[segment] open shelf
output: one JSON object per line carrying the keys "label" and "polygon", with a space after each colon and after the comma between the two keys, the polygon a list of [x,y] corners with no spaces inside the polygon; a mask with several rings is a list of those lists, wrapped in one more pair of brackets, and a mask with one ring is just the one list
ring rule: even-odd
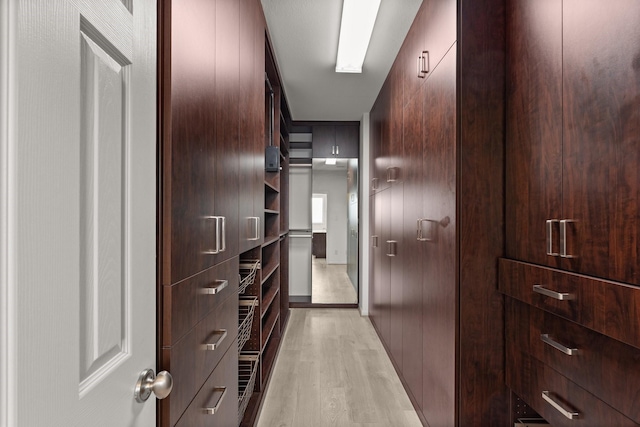
{"label": "open shelf", "polygon": [[274,308],[278,306],[273,303],[262,320],[263,327],[262,348],[264,349],[271,336],[274,331],[276,324],[279,318],[279,308]]}
{"label": "open shelf", "polygon": [[280,290],[279,281],[279,275],[272,275],[269,281],[265,283],[263,296],[262,298],[261,317],[265,317],[264,316],[271,306],[274,300],[278,294]]}

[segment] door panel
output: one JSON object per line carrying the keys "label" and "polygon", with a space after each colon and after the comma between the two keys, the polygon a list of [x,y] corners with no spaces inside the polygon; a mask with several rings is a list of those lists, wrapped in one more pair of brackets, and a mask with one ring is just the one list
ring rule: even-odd
{"label": "door panel", "polygon": [[640,281],[640,227],[638,220],[640,201],[640,83],[638,77],[638,52],[640,48],[640,5],[634,1],[620,1],[612,3],[591,0],[585,1],[568,0],[564,2],[563,63],[564,147],[563,218],[577,220],[568,226],[568,254],[578,256],[565,262],[565,267],[578,272],[635,284]]}
{"label": "door panel", "polygon": [[[562,56],[562,0],[543,0],[532,2],[514,1],[507,1],[507,75],[506,180],[506,257],[544,265],[559,266],[560,257],[547,255],[546,245],[547,231],[545,227],[547,220],[562,218]],[[557,238],[559,230],[555,224],[553,230],[555,238],[552,252],[558,252]]]}
{"label": "door panel", "polygon": [[97,2],[87,1],[14,2],[9,5],[17,24],[8,41],[17,54],[8,77],[17,97],[10,99],[11,156],[8,188],[10,236],[8,240],[13,318],[9,331],[10,376],[8,388],[13,391],[8,411],[9,425],[114,426],[155,426],[155,398],[136,404],[133,393],[137,376],[143,369],[156,367],[155,327],[156,109],[156,2],[144,0],[124,3],[118,0]]}

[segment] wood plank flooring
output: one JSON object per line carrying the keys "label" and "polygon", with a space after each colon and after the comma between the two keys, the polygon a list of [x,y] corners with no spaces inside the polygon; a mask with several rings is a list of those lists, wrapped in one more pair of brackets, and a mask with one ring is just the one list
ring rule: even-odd
{"label": "wood plank flooring", "polygon": [[319,427],[332,426],[341,427],[354,426],[381,427],[398,426],[417,427],[422,426],[383,347],[368,318],[360,316],[358,309],[293,309],[257,423],[257,427]]}
{"label": "wood plank flooring", "polygon": [[346,264],[327,264],[326,258],[320,258],[312,257],[312,303],[338,303],[355,304],[358,302],[356,292],[347,273],[347,268]]}

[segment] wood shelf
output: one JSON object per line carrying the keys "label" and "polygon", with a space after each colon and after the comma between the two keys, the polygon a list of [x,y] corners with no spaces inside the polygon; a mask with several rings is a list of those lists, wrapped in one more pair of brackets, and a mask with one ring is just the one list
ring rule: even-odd
{"label": "wood shelf", "polygon": [[279,286],[275,285],[271,286],[263,296],[261,310],[262,308],[261,319],[267,313],[273,302],[280,290]]}
{"label": "wood shelf", "polygon": [[268,311],[269,314],[263,320],[263,325],[262,332],[263,330],[262,343],[262,349],[264,350],[273,332],[280,314],[278,310],[272,308],[272,309]]}
{"label": "wood shelf", "polygon": [[265,214],[279,215],[279,211],[270,209],[266,209],[264,210]]}

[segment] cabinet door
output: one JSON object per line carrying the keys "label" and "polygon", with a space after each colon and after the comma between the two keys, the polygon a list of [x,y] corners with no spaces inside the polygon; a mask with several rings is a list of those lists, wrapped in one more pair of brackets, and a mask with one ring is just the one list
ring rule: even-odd
{"label": "cabinet door", "polygon": [[388,162],[386,168],[384,176],[388,185],[392,185],[403,180],[403,91],[401,72],[400,66],[394,65],[390,72],[387,83],[389,88],[388,103],[388,132],[386,141],[386,150]]}
{"label": "cabinet door", "polygon": [[403,314],[402,310],[403,300],[403,261],[406,255],[406,251],[404,247],[403,230],[403,185],[400,183],[391,187],[387,192],[390,192],[390,196],[388,209],[389,215],[389,234],[387,248],[387,253],[389,269],[389,282],[388,286],[389,298],[388,308],[389,318],[389,334],[388,347],[398,367],[402,373],[403,349]]}
{"label": "cabinet door", "polygon": [[423,219],[422,223],[423,249],[423,403],[423,412],[429,425],[455,425],[455,389],[456,367],[455,363],[457,326],[456,317],[457,305],[456,218],[456,50],[449,52],[424,86],[423,130],[424,134],[423,159]]}
{"label": "cabinet door", "polygon": [[423,108],[423,92],[421,87],[418,94],[405,106],[403,114],[403,173],[404,183],[403,212],[402,257],[401,261],[403,273],[402,312],[402,373],[415,402],[422,406],[422,301],[422,266],[423,262],[422,253],[423,243],[417,240],[417,220],[422,217],[422,152],[424,139],[422,130]]}
{"label": "cabinet door", "polygon": [[324,158],[335,157],[335,148],[336,128],[332,125],[319,125],[313,126],[312,133],[312,154],[313,158]]}
{"label": "cabinet door", "polygon": [[380,168],[379,164],[383,161],[382,154],[382,137],[383,129],[384,100],[383,93],[382,90],[377,100],[372,109],[370,115],[370,174],[371,178],[369,183],[370,194],[374,194],[381,189],[386,187],[386,185],[383,186],[380,174]]}
{"label": "cabinet door", "polygon": [[341,126],[335,126],[335,135],[336,157],[341,158],[358,158],[359,152],[359,126],[351,125]]}
{"label": "cabinet door", "polygon": [[390,323],[389,312],[390,291],[389,278],[389,257],[387,256],[389,235],[389,213],[390,191],[385,190],[376,194],[373,198],[375,236],[374,241],[372,261],[374,267],[373,272],[372,291],[371,289],[372,301],[371,316],[383,341],[388,344],[389,340]]}
{"label": "cabinet door", "polygon": [[507,112],[506,145],[506,252],[508,257],[544,265],[559,266],[560,257],[547,255],[547,252],[558,253],[558,225],[553,223],[554,243],[551,251],[546,250],[547,238],[546,220],[562,219],[562,88],[562,0],[545,0],[531,1],[507,0]]}
{"label": "cabinet door", "polygon": [[566,267],[578,272],[635,284],[640,283],[640,171],[640,39],[640,3],[632,0],[609,2],[598,0],[564,0],[563,65],[564,141],[563,218],[578,221],[568,225],[568,253],[578,257],[567,261]]}

